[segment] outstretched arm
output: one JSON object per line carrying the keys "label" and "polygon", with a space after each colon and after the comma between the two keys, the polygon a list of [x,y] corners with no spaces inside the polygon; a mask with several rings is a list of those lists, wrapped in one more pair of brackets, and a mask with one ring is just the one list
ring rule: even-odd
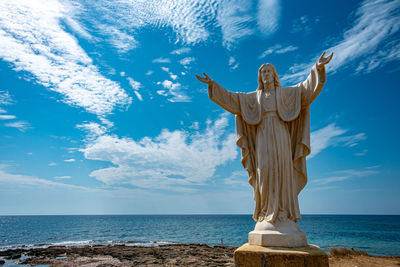
{"label": "outstretched arm", "polygon": [[209,98],[223,108],[229,112],[235,114],[240,114],[240,110],[239,99],[238,93],[231,92],[227,90],[211,79],[207,74],[203,73],[205,77],[201,77],[197,75],[196,74],[196,78],[201,82],[208,84],[208,90]]}
{"label": "outstretched arm", "polygon": [[302,105],[305,106],[310,104],[313,102],[320,92],[325,83],[326,79],[325,65],[329,63],[333,56],[332,52],[328,57],[324,57],[326,53],[325,51],[320,57],[316,64],[312,69],[310,74],[304,82],[300,83],[302,98]]}

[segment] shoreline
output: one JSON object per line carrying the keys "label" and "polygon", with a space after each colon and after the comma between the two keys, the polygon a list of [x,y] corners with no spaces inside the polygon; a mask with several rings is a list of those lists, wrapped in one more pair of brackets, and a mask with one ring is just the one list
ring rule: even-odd
{"label": "shoreline", "polygon": [[[103,245],[63,246],[51,246],[44,248],[38,248],[12,249],[0,251],[0,267],[2,263],[6,266],[12,264],[38,265],[57,266],[81,266],[89,264],[93,266],[199,266],[234,266],[233,258],[233,254],[237,247],[229,246],[211,246],[204,244],[166,244],[168,245],[150,246]],[[365,252],[344,248],[332,248],[328,254],[330,266],[400,266],[400,255],[392,256],[372,256]]]}

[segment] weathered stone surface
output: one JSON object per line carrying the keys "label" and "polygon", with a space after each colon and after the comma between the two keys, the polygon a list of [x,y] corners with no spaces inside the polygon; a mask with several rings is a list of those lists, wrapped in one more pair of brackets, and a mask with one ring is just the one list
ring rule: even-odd
{"label": "weathered stone surface", "polygon": [[329,266],[328,255],[318,247],[314,245],[309,245],[306,247],[294,248],[272,247],[264,247],[245,244],[234,252],[234,260],[237,267],[310,267],[322,267]]}

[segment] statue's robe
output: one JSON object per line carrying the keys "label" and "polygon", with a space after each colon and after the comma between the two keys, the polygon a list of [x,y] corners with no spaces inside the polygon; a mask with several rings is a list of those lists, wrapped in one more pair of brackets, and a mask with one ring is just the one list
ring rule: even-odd
{"label": "statue's robe", "polygon": [[259,90],[249,93],[238,93],[228,91],[215,82],[210,83],[208,90],[210,99],[228,111],[236,115],[237,145],[241,148],[242,162],[243,167],[247,170],[250,184],[254,190],[255,210],[253,216],[254,220],[259,221],[265,220],[272,223],[279,217],[286,217],[294,221],[301,219],[297,196],[307,183],[306,157],[310,152],[310,115],[309,106],[321,90],[326,80],[325,68],[318,69],[315,65],[306,80],[294,86],[286,87],[278,87],[272,91]]}

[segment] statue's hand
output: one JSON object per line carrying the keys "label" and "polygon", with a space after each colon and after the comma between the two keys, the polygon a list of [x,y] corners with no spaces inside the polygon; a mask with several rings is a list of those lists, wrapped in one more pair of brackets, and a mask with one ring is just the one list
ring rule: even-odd
{"label": "statue's hand", "polygon": [[203,73],[205,77],[201,77],[197,75],[195,75],[197,79],[201,82],[205,83],[209,85],[213,82],[211,78],[205,73]]}
{"label": "statue's hand", "polygon": [[320,57],[317,63],[317,67],[319,68],[324,66],[324,65],[329,63],[331,60],[333,56],[333,51],[328,57],[324,57],[324,56],[326,53],[327,52],[323,52],[323,53]]}

